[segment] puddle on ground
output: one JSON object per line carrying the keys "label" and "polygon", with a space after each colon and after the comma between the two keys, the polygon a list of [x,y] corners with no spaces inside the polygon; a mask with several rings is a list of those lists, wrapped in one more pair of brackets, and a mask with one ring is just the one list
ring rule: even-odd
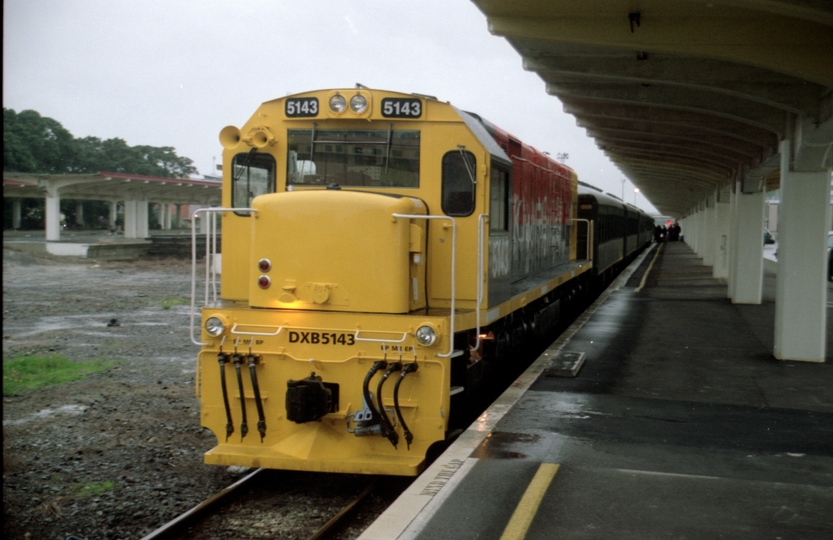
{"label": "puddle on ground", "polygon": [[69,404],[56,408],[58,409],[44,409],[21,419],[9,420],[3,420],[3,426],[12,425],[22,425],[37,420],[48,419],[57,416],[67,415],[68,416],[74,416],[82,414],[89,408],[85,405],[75,404]]}

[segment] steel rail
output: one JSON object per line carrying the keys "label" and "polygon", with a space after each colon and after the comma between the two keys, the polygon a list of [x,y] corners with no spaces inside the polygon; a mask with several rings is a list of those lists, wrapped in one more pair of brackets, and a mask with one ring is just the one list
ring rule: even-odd
{"label": "steel rail", "polygon": [[256,469],[233,484],[225,488],[196,506],[142,538],[141,540],[158,540],[166,538],[171,538],[175,532],[194,520],[209,507],[228,496],[242,486],[245,485],[265,469]]}
{"label": "steel rail", "polygon": [[319,540],[325,536],[332,528],[340,522],[343,518],[353,507],[364,499],[372,490],[375,486],[377,482],[374,482],[369,485],[334,516],[323,525],[313,534],[306,540]]}

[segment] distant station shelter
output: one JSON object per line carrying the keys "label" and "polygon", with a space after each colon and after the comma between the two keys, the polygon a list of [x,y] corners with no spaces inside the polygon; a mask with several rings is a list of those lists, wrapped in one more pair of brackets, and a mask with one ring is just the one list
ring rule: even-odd
{"label": "distant station shelter", "polygon": [[160,204],[159,223],[161,229],[170,229],[173,217],[181,205],[218,206],[221,202],[221,181],[154,177],[121,173],[101,172],[90,174],[68,174],[62,175],[46,174],[11,173],[3,172],[3,197],[13,201],[13,226],[16,230],[21,224],[22,198],[45,198],[45,238],[47,242],[58,242],[61,238],[61,219],[60,202],[62,198],[78,201],[89,200],[108,201],[110,205],[109,225],[112,230],[116,227],[118,203],[124,202],[124,225],[123,230],[125,239],[142,239],[149,236],[149,220],[148,203]]}

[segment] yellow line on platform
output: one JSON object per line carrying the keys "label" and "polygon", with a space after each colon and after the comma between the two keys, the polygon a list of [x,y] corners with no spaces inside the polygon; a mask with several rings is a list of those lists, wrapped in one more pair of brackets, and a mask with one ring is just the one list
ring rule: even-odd
{"label": "yellow line on platform", "polygon": [[661,251],[664,247],[666,243],[662,243],[657,250],[654,257],[645,272],[639,286],[636,288],[635,292],[640,292],[644,286],[646,282],[648,276],[655,262]]}
{"label": "yellow line on platform", "polygon": [[542,463],[526,490],[502,535],[500,540],[523,540],[536,514],[543,497],[547,490],[559,467],[559,464]]}

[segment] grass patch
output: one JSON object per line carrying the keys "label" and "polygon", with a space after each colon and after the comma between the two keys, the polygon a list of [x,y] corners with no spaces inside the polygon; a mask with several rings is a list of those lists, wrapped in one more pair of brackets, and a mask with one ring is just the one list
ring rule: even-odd
{"label": "grass patch", "polygon": [[175,306],[187,304],[188,300],[181,298],[164,298],[162,301],[162,309],[168,310]]}
{"label": "grass patch", "polygon": [[103,482],[98,482],[87,484],[74,484],[72,487],[72,491],[78,496],[83,496],[92,495],[99,496],[108,491],[114,491],[114,484],[108,480]]}
{"label": "grass patch", "polygon": [[9,360],[3,360],[3,395],[15,395],[25,391],[84,378],[88,374],[104,371],[114,366],[117,362],[111,361],[93,360],[81,362],[74,362],[62,356],[30,356]]}

